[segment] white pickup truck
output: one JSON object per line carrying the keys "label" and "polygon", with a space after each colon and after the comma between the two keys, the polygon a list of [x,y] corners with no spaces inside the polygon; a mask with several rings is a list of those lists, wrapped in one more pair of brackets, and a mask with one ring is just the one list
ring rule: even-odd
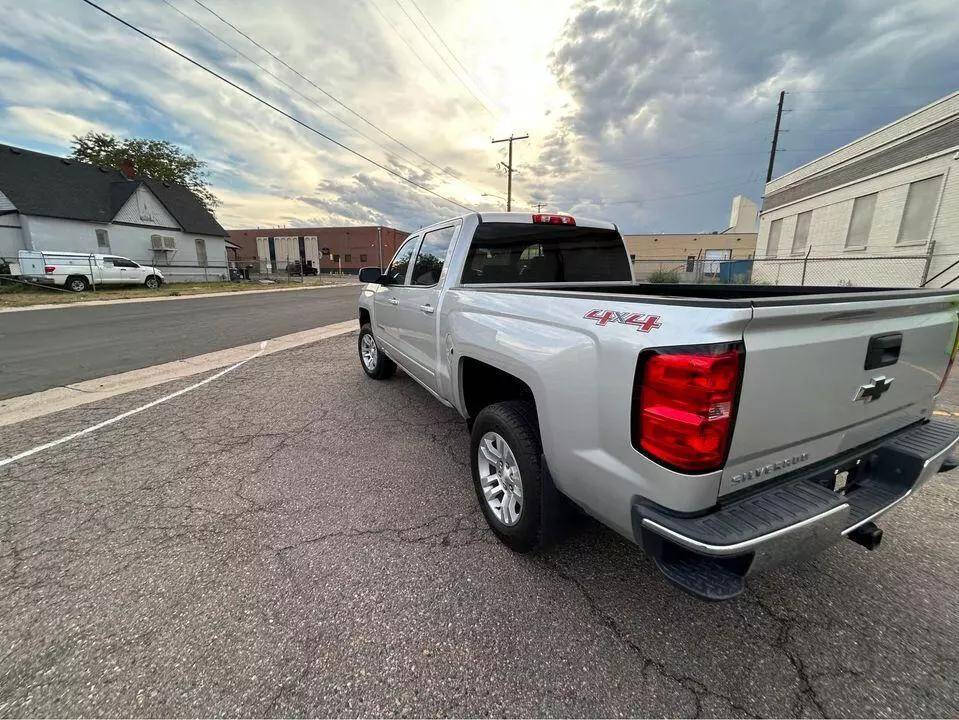
{"label": "white pickup truck", "polygon": [[29,250],[20,250],[18,254],[18,274],[29,283],[62,287],[75,292],[82,292],[92,287],[126,285],[143,285],[150,289],[157,289],[164,281],[164,276],[158,268],[143,265],[124,257],[104,254]]}
{"label": "white pickup truck", "polygon": [[492,530],[512,549],[527,552],[558,532],[567,500],[649,552],[668,579],[698,597],[720,601],[743,592],[747,574],[794,557],[807,557],[844,537],[872,550],[883,534],[873,520],[915,491],[948,460],[959,435],[952,425],[932,419],[932,409],[956,355],[958,292],[870,288],[636,284],[621,235],[613,224],[564,215],[469,214],[424,228],[407,238],[386,269],[364,268],[361,273],[359,356],[367,376],[387,379],[398,365],[443,404],[456,408],[471,428],[471,465],[477,498]]}

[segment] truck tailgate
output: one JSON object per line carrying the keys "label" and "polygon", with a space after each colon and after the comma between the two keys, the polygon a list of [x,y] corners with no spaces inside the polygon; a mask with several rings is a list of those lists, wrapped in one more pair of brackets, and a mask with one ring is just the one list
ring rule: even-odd
{"label": "truck tailgate", "polygon": [[745,365],[733,437],[719,495],[733,492],[856,447],[929,416],[956,339],[958,295],[877,294],[848,298],[802,300],[777,305],[774,300],[758,302],[744,332]]}

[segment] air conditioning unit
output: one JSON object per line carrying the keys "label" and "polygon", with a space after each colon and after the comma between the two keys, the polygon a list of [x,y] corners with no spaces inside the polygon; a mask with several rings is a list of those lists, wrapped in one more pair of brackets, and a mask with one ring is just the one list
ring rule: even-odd
{"label": "air conditioning unit", "polygon": [[159,235],[153,235],[150,237],[151,247],[152,250],[163,251],[163,238]]}
{"label": "air conditioning unit", "polygon": [[176,245],[175,238],[167,236],[163,237],[164,249],[176,249]]}

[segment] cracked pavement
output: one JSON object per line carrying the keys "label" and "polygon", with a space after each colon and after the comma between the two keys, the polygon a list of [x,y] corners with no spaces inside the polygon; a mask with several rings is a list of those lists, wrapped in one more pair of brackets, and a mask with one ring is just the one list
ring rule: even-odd
{"label": "cracked pavement", "polygon": [[[364,377],[356,358],[354,333],[251,361],[227,376],[148,411],[0,470],[0,716],[27,716],[894,716],[959,716],[959,571],[956,566],[959,472],[940,475],[880,523],[887,534],[877,553],[844,542],[809,560],[752,578],[747,593],[732,603],[704,604],[671,587],[636,547],[589,519],[577,519],[563,542],[540,555],[517,556],[493,539],[478,509],[467,464],[468,438],[463,421],[403,375],[379,384]],[[90,425],[197,381],[195,377],[0,429],[0,455],[7,456]],[[953,381],[942,408],[959,414],[959,393]]]}

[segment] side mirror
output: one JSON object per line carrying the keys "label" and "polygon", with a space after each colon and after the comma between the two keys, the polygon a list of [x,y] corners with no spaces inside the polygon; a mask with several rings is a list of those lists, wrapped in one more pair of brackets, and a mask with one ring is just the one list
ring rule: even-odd
{"label": "side mirror", "polygon": [[381,268],[375,267],[365,267],[360,269],[358,276],[359,281],[362,283],[379,283],[382,276]]}

